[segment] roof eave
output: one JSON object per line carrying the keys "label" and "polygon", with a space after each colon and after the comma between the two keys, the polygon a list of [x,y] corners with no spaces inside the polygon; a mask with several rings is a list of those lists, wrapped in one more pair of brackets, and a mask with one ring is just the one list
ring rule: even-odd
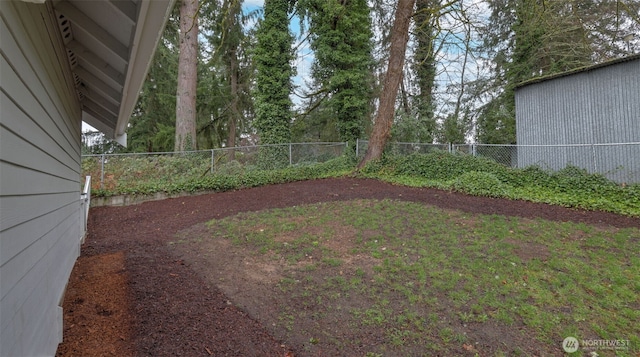
{"label": "roof eave", "polygon": [[532,84],[543,82],[554,79],[568,76],[579,73],[586,72],[613,65],[624,62],[634,61],[640,59],[640,54],[632,54],[627,56],[591,65],[577,68],[563,72],[547,75],[536,77],[529,79],[517,84],[514,88],[517,90]]}
{"label": "roof eave", "polygon": [[130,53],[129,64],[127,70],[117,122],[113,132],[113,138],[119,143],[126,146],[126,131],[129,121],[134,109],[158,44],[162,36],[163,30],[172,10],[175,0],[146,0],[141,3]]}

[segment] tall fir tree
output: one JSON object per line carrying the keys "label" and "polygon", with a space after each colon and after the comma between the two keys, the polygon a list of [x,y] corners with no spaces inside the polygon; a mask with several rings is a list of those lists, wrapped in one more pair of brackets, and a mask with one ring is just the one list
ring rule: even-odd
{"label": "tall fir tree", "polygon": [[415,26],[414,36],[415,48],[413,62],[413,71],[417,82],[418,92],[414,99],[414,111],[417,118],[416,123],[419,127],[414,131],[419,134],[416,136],[415,141],[424,142],[432,142],[434,138],[436,130],[435,105],[434,93],[436,88],[436,63],[434,43],[436,32],[435,18],[438,16],[437,11],[440,5],[441,0],[416,0],[416,12],[414,16]]}
{"label": "tall fir tree", "polygon": [[257,46],[254,53],[254,60],[256,64],[256,77],[255,100],[256,117],[254,124],[258,132],[262,144],[271,144],[286,143],[290,141],[291,135],[290,126],[292,113],[291,112],[292,103],[290,97],[292,87],[291,80],[293,73],[292,63],[293,59],[292,43],[293,37],[289,29],[289,20],[290,0],[265,0],[264,7],[264,18],[260,23],[256,34],[257,40]]}
{"label": "tall fir tree", "polygon": [[127,150],[133,152],[149,152],[170,151],[174,150],[175,132],[175,116],[178,58],[178,16],[177,7],[166,26],[152,62],[135,109],[132,115],[128,132],[128,145]]}
{"label": "tall fir tree", "polygon": [[519,83],[537,76],[549,75],[581,67],[593,63],[593,52],[592,43],[588,38],[588,32],[578,13],[573,11],[577,5],[575,1],[553,0],[542,1],[536,0],[490,0],[489,5],[492,12],[485,31],[484,46],[494,63],[494,75],[487,87],[494,90],[497,95],[482,107],[477,122],[477,140],[482,143],[512,144],[516,141],[515,124],[515,88]]}
{"label": "tall fir tree", "polygon": [[[199,75],[198,96],[198,147],[235,147],[253,115],[253,101],[249,92],[252,78],[252,68],[251,61],[248,55],[252,43],[243,26],[247,20],[255,18],[255,12],[244,15],[242,10],[243,0],[224,0],[220,3],[216,2],[210,4],[206,1],[201,11],[203,37],[206,41],[204,61]],[[229,151],[230,159],[234,159],[234,151]],[[205,82],[201,86],[200,81]],[[206,103],[200,106],[200,102]]]}
{"label": "tall fir tree", "polygon": [[363,136],[372,111],[373,89],[373,76],[372,35],[370,10],[366,0],[341,1],[337,0],[300,0],[299,5],[300,13],[308,20],[311,43],[311,48],[314,52],[315,60],[312,66],[312,76],[318,91],[314,94],[326,100],[321,106],[315,99],[317,107],[322,110],[330,110],[331,114],[319,117],[329,119],[333,114],[341,141],[354,142]]}
{"label": "tall fir tree", "polygon": [[180,5],[180,45],[176,99],[176,120],[175,151],[195,150],[197,148],[196,139],[196,118],[197,112],[196,108],[197,86],[197,68],[199,55],[198,46],[198,0],[181,0]]}
{"label": "tall fir tree", "polygon": [[[256,34],[257,43],[254,54],[254,59],[256,67],[255,106],[256,115],[254,125],[260,138],[260,144],[281,144],[291,142],[292,103],[290,96],[292,89],[291,78],[294,71],[292,66],[293,56],[292,44],[293,37],[289,29],[289,13],[292,3],[288,0],[265,0],[264,7],[264,17],[258,26]],[[288,151],[282,147],[270,146],[261,149],[260,154],[259,166],[266,169],[285,167],[289,162]]]}

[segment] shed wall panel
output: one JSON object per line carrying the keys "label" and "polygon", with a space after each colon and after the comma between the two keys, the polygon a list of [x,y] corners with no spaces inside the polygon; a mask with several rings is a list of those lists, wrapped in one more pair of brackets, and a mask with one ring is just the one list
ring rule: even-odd
{"label": "shed wall panel", "polygon": [[[636,58],[631,60],[580,72],[531,84],[520,88],[516,92],[516,126],[517,142],[520,146],[518,152],[518,165],[522,167],[537,165],[557,171],[569,165],[579,166],[591,172],[597,172],[619,182],[640,182],[640,145],[585,146],[569,147],[570,144],[599,144],[640,142],[640,59]],[[554,147],[531,147],[526,145],[557,145]]]}

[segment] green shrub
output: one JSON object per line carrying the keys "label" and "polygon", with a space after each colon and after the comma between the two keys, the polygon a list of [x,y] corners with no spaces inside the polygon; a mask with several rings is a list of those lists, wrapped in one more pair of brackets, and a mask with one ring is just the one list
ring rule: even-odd
{"label": "green shrub", "polygon": [[[598,174],[589,174],[586,170],[571,166],[554,173],[535,166],[519,169],[513,169],[485,158],[435,151],[427,154],[413,154],[405,156],[386,155],[380,160],[370,163],[359,173],[363,176],[381,179],[405,185],[451,189],[474,195],[519,199],[585,209],[609,211],[632,216],[640,216],[640,183],[623,187]],[[123,194],[152,194],[158,192],[172,193],[206,191],[222,191],[303,180],[342,176],[352,172],[357,162],[354,155],[348,154],[319,164],[302,163],[291,166],[278,163],[271,167],[248,166],[236,161],[227,162],[216,166],[213,175],[210,171],[210,161],[191,155],[132,157],[121,156],[110,157],[104,166],[108,166],[102,188],[100,184],[100,158],[83,158],[83,174],[93,175],[92,196],[109,196]],[[278,150],[264,152],[279,156]]]}
{"label": "green shrub", "polygon": [[551,174],[540,167],[541,166],[533,165],[535,166],[530,166],[523,169],[512,169],[513,174],[512,174],[510,179],[505,181],[511,185],[515,187],[536,186],[549,186],[551,178]]}
{"label": "green shrub", "polygon": [[507,197],[508,193],[508,187],[493,174],[488,172],[469,171],[471,172],[466,172],[456,179],[452,186],[455,190],[477,196],[500,197]]}
{"label": "green shrub", "polygon": [[567,166],[567,167],[555,173],[551,174],[551,179],[549,184],[561,192],[580,192],[590,194],[595,192],[608,191],[606,190],[616,189],[618,185],[599,174],[590,174],[584,169],[573,166]]}
{"label": "green shrub", "polygon": [[454,180],[464,173],[472,171],[485,172],[491,172],[495,174],[507,173],[508,168],[489,159],[459,154],[451,154],[444,151],[436,150],[427,154],[414,153],[406,156],[386,156],[379,162],[370,164],[362,171],[366,173],[371,173],[383,171],[384,174],[415,176],[420,176],[432,180]]}
{"label": "green shrub", "polygon": [[280,169],[266,170],[248,170],[238,163],[233,161],[221,165],[212,175],[205,166],[203,172],[201,167],[189,170],[183,167],[187,172],[194,172],[198,174],[181,174],[177,173],[171,178],[163,177],[158,179],[154,178],[146,180],[128,181],[126,185],[120,185],[112,187],[94,189],[92,193],[95,197],[125,194],[137,194],[146,195],[161,192],[170,193],[208,191],[225,191],[265,185],[320,178],[342,176],[352,171],[355,165],[355,161],[349,157],[343,156],[318,164],[292,166]]}
{"label": "green shrub", "polygon": [[259,149],[257,165],[260,169],[266,170],[279,169],[286,168],[289,164],[289,148],[286,146],[264,146]]}
{"label": "green shrub", "polygon": [[245,171],[245,167],[238,161],[237,160],[234,160],[227,162],[218,166],[214,169],[215,174],[222,175],[236,175],[240,174]]}
{"label": "green shrub", "polygon": [[633,216],[640,216],[640,183],[623,187],[599,174],[591,174],[583,169],[571,166],[554,173],[535,166],[519,169],[510,168],[485,158],[466,155],[452,154],[442,151],[425,154],[413,154],[405,156],[386,155],[380,160],[368,164],[360,173],[366,177],[379,178],[399,184],[457,190],[468,194],[526,200],[583,209],[608,211]]}

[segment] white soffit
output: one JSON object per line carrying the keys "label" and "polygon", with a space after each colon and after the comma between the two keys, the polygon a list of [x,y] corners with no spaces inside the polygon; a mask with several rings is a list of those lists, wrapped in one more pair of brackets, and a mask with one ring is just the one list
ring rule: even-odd
{"label": "white soffit", "polygon": [[[154,54],[175,0],[54,0],[52,3],[73,75],[77,93],[82,107],[82,119],[86,122],[122,144],[126,145],[126,129]],[[45,0],[28,0],[38,2]]]}

